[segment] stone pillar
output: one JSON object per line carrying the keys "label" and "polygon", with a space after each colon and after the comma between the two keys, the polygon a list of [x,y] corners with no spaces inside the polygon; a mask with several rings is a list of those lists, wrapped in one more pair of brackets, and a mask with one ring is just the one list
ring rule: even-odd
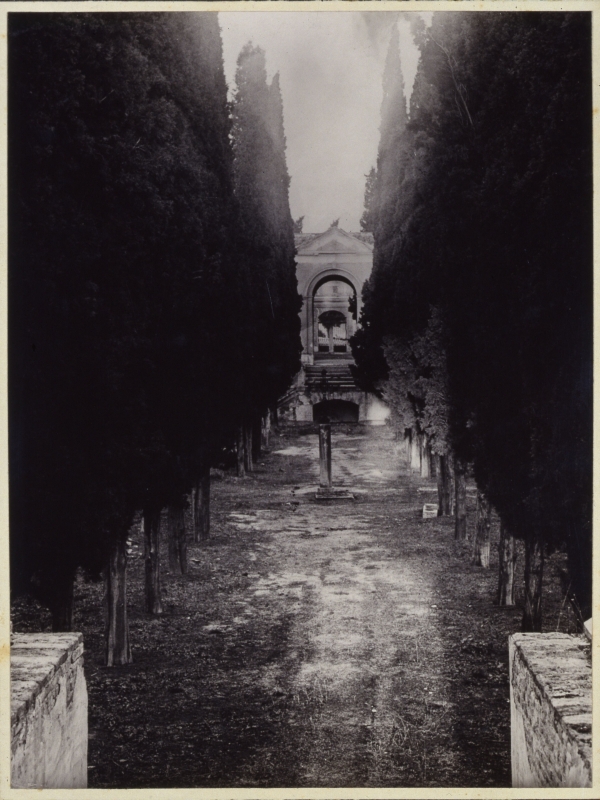
{"label": "stone pillar", "polygon": [[319,445],[320,467],[320,487],[331,490],[332,486],[331,448],[331,424],[321,424],[319,427]]}
{"label": "stone pillar", "polygon": [[312,295],[308,295],[305,299],[307,317],[306,340],[307,351],[311,358],[311,363],[313,363],[314,353],[314,304]]}
{"label": "stone pillar", "polygon": [[35,633],[13,635],[11,646],[11,788],[87,788],[87,750],[88,746],[87,691],[83,667],[83,638],[81,633]]}
{"label": "stone pillar", "polygon": [[591,771],[592,673],[591,669],[590,646],[586,638],[559,633],[516,633],[509,638],[512,788],[583,788],[592,786]]}

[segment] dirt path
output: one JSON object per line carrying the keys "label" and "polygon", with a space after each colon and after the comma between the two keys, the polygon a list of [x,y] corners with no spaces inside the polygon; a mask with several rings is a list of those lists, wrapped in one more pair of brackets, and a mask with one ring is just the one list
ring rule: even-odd
{"label": "dirt path", "polygon": [[[96,788],[175,787],[509,786],[510,782],[510,737],[507,636],[519,628],[521,609],[498,609],[494,604],[496,572],[494,541],[490,571],[470,566],[468,546],[453,540],[452,519],[421,519],[422,504],[433,495],[434,481],[417,478],[404,464],[386,427],[333,435],[333,482],[353,490],[357,500],[324,504],[313,499],[318,479],[318,447],[316,434],[273,436],[272,450],[244,480],[228,474],[213,483],[211,539],[190,547],[188,576],[175,576],[163,568],[164,617],[155,619],[144,613],[142,542],[134,540],[129,570],[129,611],[134,664],[117,668],[103,667],[103,587],[80,579],[77,584],[75,626],[84,633],[90,714],[89,785]],[[15,609],[15,630],[41,630],[49,621],[25,603]],[[567,621],[549,562],[546,604],[564,631]],[[469,526],[474,525],[473,497],[469,501]]]}
{"label": "dirt path", "polygon": [[[267,532],[260,559],[269,563],[270,571],[254,592],[254,608],[259,614],[261,598],[285,598],[294,617],[288,637],[288,657],[295,662],[291,677],[285,675],[281,664],[265,679],[286,684],[296,703],[312,707],[310,731],[299,781],[300,785],[377,785],[390,777],[389,753],[411,734],[411,723],[404,718],[407,670],[417,672],[422,661],[442,652],[431,575],[416,570],[410,559],[398,558],[397,532],[386,514],[379,513],[391,489],[396,504],[409,500],[409,485],[387,430],[369,437],[333,435],[335,484],[349,487],[359,502],[314,502],[318,470],[318,452],[314,436],[303,445],[274,452],[281,457],[306,460],[315,483],[294,489],[280,488],[297,502],[282,528],[280,511],[258,511],[253,515],[232,515],[235,527]],[[440,721],[447,719],[444,682],[427,680],[420,687],[416,674],[411,676],[409,689],[440,710]],[[426,751],[420,753],[422,778],[426,778]]]}
{"label": "dirt path", "polygon": [[[493,576],[475,571],[455,543],[447,520],[421,520],[420,509],[434,482],[418,478],[404,465],[387,428],[333,436],[333,484],[350,488],[357,500],[329,503],[314,501],[318,480],[318,443],[315,434],[274,439],[271,453],[243,481],[230,475],[213,484],[213,536],[207,544],[191,548],[189,577],[163,576],[167,616],[153,621],[143,613],[141,558],[132,564],[132,636],[136,664],[120,670],[89,669],[93,729],[91,785],[104,786],[412,786],[509,785],[509,746],[506,635],[488,645]],[[478,698],[471,674],[475,666],[483,676],[484,690]],[[481,599],[484,622],[473,619],[473,600]],[[101,651],[98,630],[87,637],[89,649]],[[453,569],[459,570],[460,586],[443,582]],[[460,638],[476,647],[463,657]],[[489,658],[500,659],[500,670],[488,669]],[[504,618],[517,629],[516,614],[509,612]]]}

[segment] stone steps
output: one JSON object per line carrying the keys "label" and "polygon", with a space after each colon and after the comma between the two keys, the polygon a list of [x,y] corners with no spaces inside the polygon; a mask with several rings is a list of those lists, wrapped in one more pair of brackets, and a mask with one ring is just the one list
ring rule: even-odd
{"label": "stone steps", "polygon": [[355,391],[357,388],[351,373],[348,362],[339,362],[327,363],[321,362],[314,365],[306,366],[305,371],[306,385],[310,388],[322,388],[324,380],[326,380],[327,388],[331,390],[348,390]]}

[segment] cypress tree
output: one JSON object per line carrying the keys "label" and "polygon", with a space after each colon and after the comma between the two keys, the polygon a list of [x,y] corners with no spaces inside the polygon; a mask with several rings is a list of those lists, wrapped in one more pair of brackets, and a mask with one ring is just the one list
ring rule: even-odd
{"label": "cypress tree", "polygon": [[406,158],[404,156],[407,119],[406,101],[400,55],[398,29],[394,26],[390,39],[383,76],[383,96],[381,108],[380,138],[376,168],[372,168],[367,177],[365,191],[365,205],[361,223],[363,230],[369,229],[374,234],[375,242],[372,275],[363,288],[363,306],[359,328],[350,341],[356,364],[350,367],[358,386],[381,397],[381,382],[388,377],[388,369],[381,346],[384,334],[394,333],[375,309],[384,310],[386,290],[390,288],[389,277],[390,253],[394,252],[394,240],[397,235],[395,210],[398,201],[397,188],[402,183]]}
{"label": "cypress tree", "polygon": [[240,208],[240,232],[247,256],[246,260],[248,300],[253,310],[253,326],[246,343],[250,351],[247,370],[245,425],[250,431],[255,421],[260,419],[287,388],[300,366],[299,312],[301,300],[297,292],[294,253],[294,227],[289,208],[289,177],[286,164],[282,101],[278,74],[268,85],[264,52],[259,48],[249,44],[242,49],[238,61],[233,109],[233,134],[235,189]]}
{"label": "cypress tree", "polygon": [[[71,627],[73,576],[81,566],[94,578],[107,568],[107,599],[109,603],[109,664],[130,657],[125,623],[115,615],[123,612],[125,558],[123,544],[136,510],[145,508],[147,536],[157,536],[156,520],[163,506],[180,509],[196,477],[205,472],[209,451],[229,434],[237,369],[247,354],[233,345],[229,364],[222,366],[217,345],[220,326],[235,341],[251,312],[241,313],[242,299],[232,291],[237,269],[234,242],[238,214],[233,192],[230,128],[218,22],[213,14],[11,14],[9,54],[11,67],[9,148],[11,153],[10,194],[10,334],[11,558],[14,590],[33,590],[52,610],[55,630]],[[157,599],[151,610],[160,610],[157,561],[147,563]]]}
{"label": "cypress tree", "polygon": [[[410,120],[396,149],[397,163],[406,165],[387,202],[377,211],[376,264],[365,298],[365,328],[371,352],[392,334],[404,348],[427,329],[430,307],[440,308],[444,319],[447,365],[449,442],[461,463],[472,462],[478,487],[500,514],[504,533],[524,539],[526,548],[526,597],[524,629],[541,629],[541,588],[544,553],[556,547],[566,547],[575,597],[584,617],[590,608],[591,564],[591,226],[590,15],[572,14],[435,14],[430,29],[416,31],[421,56],[410,105]],[[360,364],[368,349],[359,341],[355,352]]]}

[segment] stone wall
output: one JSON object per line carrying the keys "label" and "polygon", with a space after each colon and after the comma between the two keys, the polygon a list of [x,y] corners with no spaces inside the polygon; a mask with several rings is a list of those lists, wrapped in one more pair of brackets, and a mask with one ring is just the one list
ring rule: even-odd
{"label": "stone wall", "polygon": [[[296,386],[288,394],[277,410],[280,421],[286,424],[313,422],[313,406],[323,400],[323,393],[306,389],[303,382],[303,376],[296,377]],[[344,390],[342,391],[328,391],[326,397],[329,401],[338,399],[355,403],[359,410],[359,422],[367,422],[373,425],[384,425],[390,414],[388,406],[372,394],[355,390]]]}
{"label": "stone wall", "polygon": [[88,743],[87,692],[83,666],[83,641],[80,633],[36,633],[32,634],[14,634],[11,643],[11,782],[12,788],[87,788],[87,749]]}
{"label": "stone wall", "polygon": [[509,638],[510,673],[512,784],[514,788],[569,787],[591,787],[591,764],[592,678],[589,642],[586,638],[557,633],[540,634],[532,633],[518,633]]}

